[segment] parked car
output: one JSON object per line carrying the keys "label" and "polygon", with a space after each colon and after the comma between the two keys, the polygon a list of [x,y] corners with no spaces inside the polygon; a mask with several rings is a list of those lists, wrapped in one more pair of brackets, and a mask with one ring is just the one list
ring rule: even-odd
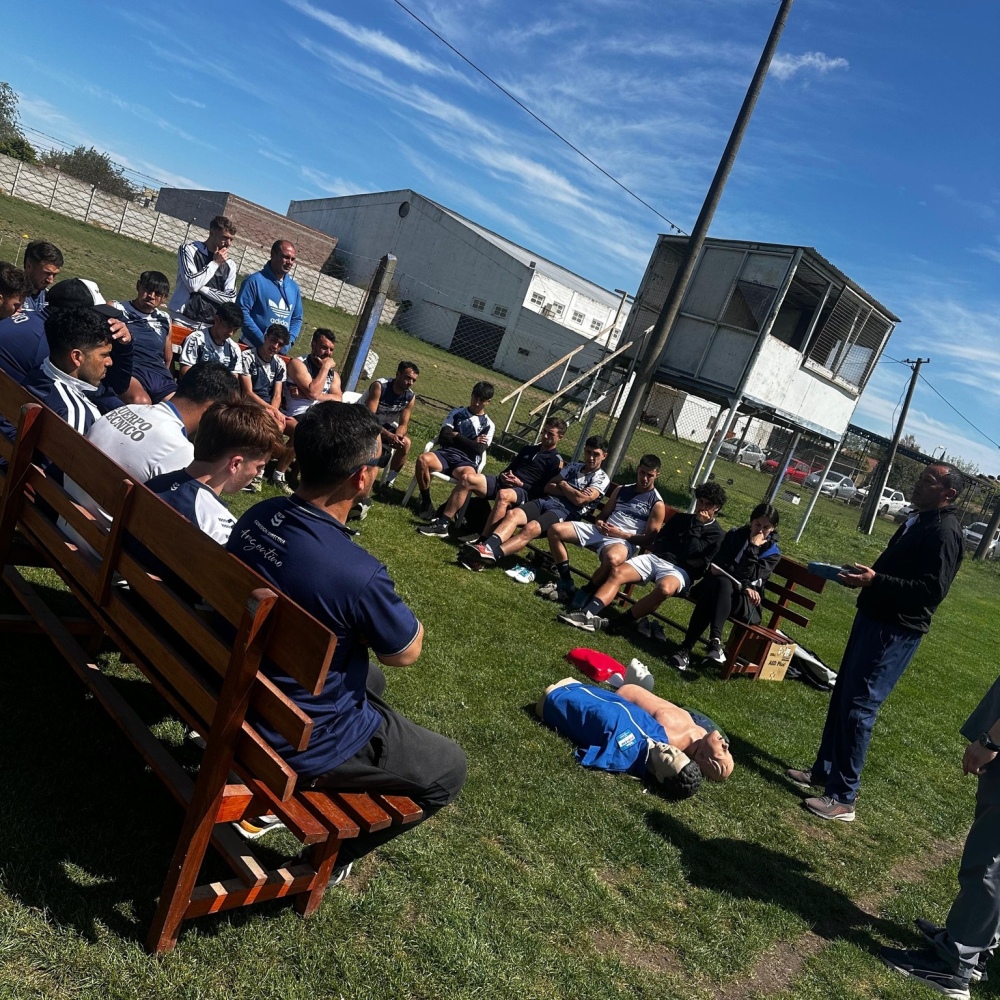
{"label": "parked car", "polygon": [[[808,464],[798,459],[792,458],[786,468],[782,478],[791,480],[801,484],[813,470]],[[777,471],[779,462],[772,459],[764,462],[761,466],[762,470],[772,475]]]}
{"label": "parked car", "polygon": [[831,472],[823,480],[821,472],[811,474],[805,478],[803,485],[808,488],[819,488],[821,494],[850,502],[856,491],[855,485],[850,476],[841,473]]}
{"label": "parked car", "polygon": [[[976,522],[963,527],[962,532],[967,552],[973,553],[977,550],[988,527],[987,522]],[[995,558],[997,546],[1000,539],[1000,527],[994,533],[992,540],[987,550],[986,556],[989,560]]]}
{"label": "parked car", "polygon": [[719,453],[720,457],[759,469],[767,460],[767,455],[759,445],[752,443],[746,443],[739,451],[737,456],[737,441],[723,441]]}
{"label": "parked car", "polygon": [[[896,515],[908,502],[900,491],[884,486],[877,510],[878,515]],[[868,488],[862,488],[857,491],[850,502],[862,505],[867,501],[868,493]]]}
{"label": "parked car", "polygon": [[894,514],[892,515],[895,522],[901,523],[907,520],[914,512],[914,508],[911,503],[907,503]]}

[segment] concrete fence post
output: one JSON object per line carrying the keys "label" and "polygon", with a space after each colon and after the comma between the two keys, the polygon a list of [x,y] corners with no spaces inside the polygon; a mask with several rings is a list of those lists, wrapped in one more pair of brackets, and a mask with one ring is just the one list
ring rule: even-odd
{"label": "concrete fence post", "polygon": [[316,300],[320,284],[321,277],[321,273],[317,271],[317,277],[314,286],[313,292],[311,297]]}
{"label": "concrete fence post", "polygon": [[123,208],[123,211],[117,229],[117,231],[120,235],[123,231],[124,224],[127,216],[129,202],[126,198]]}
{"label": "concrete fence post", "polygon": [[24,162],[19,160],[17,164],[10,194],[15,197],[18,182]]}
{"label": "concrete fence post", "polygon": [[241,254],[239,263],[236,269],[238,273],[245,273],[243,270],[243,266],[247,250],[247,245],[244,241]]}
{"label": "concrete fence post", "polygon": [[57,170],[55,174],[55,179],[48,206],[48,210],[52,210],[58,188],[61,172]]}
{"label": "concrete fence post", "polygon": [[89,216],[93,203],[95,195],[97,189],[96,186],[92,186],[90,196],[87,207],[84,214],[83,221],[88,223],[89,219]]}
{"label": "concrete fence post", "polygon": [[149,240],[149,244],[153,246],[161,213],[155,211],[154,216],[154,225]]}

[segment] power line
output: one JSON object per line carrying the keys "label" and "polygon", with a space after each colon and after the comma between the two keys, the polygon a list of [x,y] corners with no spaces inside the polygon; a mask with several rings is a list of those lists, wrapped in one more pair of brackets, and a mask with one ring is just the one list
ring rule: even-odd
{"label": "power line", "polygon": [[392,0],[395,4],[416,21],[469,66],[505,95],[544,128],[561,141],[612,182],[666,223],[681,236],[688,234],[585,153],[528,107],[520,100],[447,40],[443,36],[411,10],[400,0]]}
{"label": "power line", "polygon": [[921,374],[921,380],[952,410],[967,424],[980,435],[994,446],[1000,449],[1000,444],[983,431],[959,410],[943,395]]}

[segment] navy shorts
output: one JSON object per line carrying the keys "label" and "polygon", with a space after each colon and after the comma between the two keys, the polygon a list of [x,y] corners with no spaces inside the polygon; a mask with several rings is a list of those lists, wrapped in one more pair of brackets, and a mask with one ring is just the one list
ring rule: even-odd
{"label": "navy shorts", "polygon": [[571,512],[562,501],[554,497],[543,497],[526,503],[521,509],[529,521],[537,521],[545,533],[552,525],[571,518]]}
{"label": "navy shorts", "polygon": [[471,458],[461,450],[453,448],[442,448],[432,452],[441,464],[443,472],[450,475],[457,469],[465,466],[469,466],[475,469],[477,464],[475,459]]}
{"label": "navy shorts", "polygon": [[521,487],[503,486],[499,485],[497,476],[486,474],[484,477],[486,481],[487,489],[485,497],[490,500],[495,499],[500,489],[508,489],[513,491],[516,496],[515,506],[520,506],[527,502],[528,498],[528,494],[526,490]]}
{"label": "navy shorts", "polygon": [[176,391],[177,383],[172,376],[165,368],[134,366],[132,374],[148,394],[153,404],[159,403],[167,396]]}

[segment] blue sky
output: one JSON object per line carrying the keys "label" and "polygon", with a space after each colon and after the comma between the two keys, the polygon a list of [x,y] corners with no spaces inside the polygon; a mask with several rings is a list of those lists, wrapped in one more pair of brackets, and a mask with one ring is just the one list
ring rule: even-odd
{"label": "blue sky", "polygon": [[[93,144],[129,167],[176,185],[229,190],[283,212],[291,199],[410,187],[609,288],[636,289],[657,234],[667,225],[608,181],[478,76],[391,0],[278,0],[209,5],[179,1],[148,8],[57,0],[38,16],[22,4],[4,20],[4,78],[20,93],[23,124],[71,143]],[[990,0],[943,3],[926,0],[797,0],[710,235],[813,246],[903,319],[886,351],[894,359],[929,355],[928,382],[979,428],[1000,442],[1000,290],[1000,141],[998,135],[1000,4]],[[778,7],[773,0],[414,0],[406,5],[615,176],[685,231],[690,231]],[[999,451],[921,383],[907,425],[927,452],[944,447],[1000,474]],[[887,434],[909,370],[885,360],[861,400],[857,422]]]}

